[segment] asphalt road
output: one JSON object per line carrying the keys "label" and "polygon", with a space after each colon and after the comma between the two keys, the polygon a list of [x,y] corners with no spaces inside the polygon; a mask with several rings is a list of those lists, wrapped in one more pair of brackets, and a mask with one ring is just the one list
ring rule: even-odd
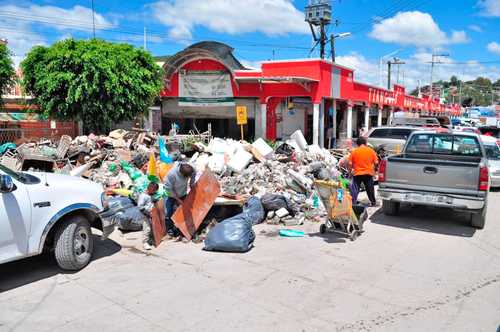
{"label": "asphalt road", "polygon": [[133,247],[140,240],[140,233],[114,234],[113,239],[98,244],[95,259],[85,270],[68,275],[58,270],[51,257],[37,257],[0,266],[0,331],[255,331],[496,331],[500,322],[500,192],[491,194],[486,228],[478,232],[468,226],[467,216],[430,209],[405,209],[399,217],[386,217],[375,209],[365,226],[366,232],[354,242],[332,234],[318,234],[319,224],[309,224],[302,227],[308,234],[305,238],[279,238],[276,226],[262,225],[254,227],[257,234],[255,248],[245,254],[209,253],[201,250],[201,245],[168,242],[147,255]]}

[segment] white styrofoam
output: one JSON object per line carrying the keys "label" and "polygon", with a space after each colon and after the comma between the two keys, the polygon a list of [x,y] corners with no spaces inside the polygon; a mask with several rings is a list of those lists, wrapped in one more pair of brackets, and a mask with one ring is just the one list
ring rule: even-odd
{"label": "white styrofoam", "polygon": [[282,208],[276,211],[275,212],[276,215],[280,218],[282,218],[288,215],[289,215],[289,213],[287,209],[286,208]]}
{"label": "white styrofoam", "polygon": [[252,144],[253,147],[265,158],[269,158],[273,154],[273,150],[267,143],[264,139],[260,138],[253,143]]}
{"label": "white styrofoam", "polygon": [[297,130],[289,137],[294,140],[295,140],[297,144],[301,149],[305,151],[308,149],[308,145],[306,140],[302,132],[303,131]]}
{"label": "white styrofoam", "polygon": [[253,155],[241,148],[242,149],[237,149],[236,153],[231,157],[227,166],[232,170],[235,172],[240,173],[248,166],[250,162],[253,158]]}

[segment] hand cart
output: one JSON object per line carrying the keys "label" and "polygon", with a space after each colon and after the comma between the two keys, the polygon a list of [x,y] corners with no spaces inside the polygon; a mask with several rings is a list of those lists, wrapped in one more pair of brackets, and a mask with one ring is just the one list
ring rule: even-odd
{"label": "hand cart", "polygon": [[353,205],[348,212],[340,216],[336,213],[334,205],[335,198],[340,196],[351,201],[351,197],[348,193],[348,190],[343,188],[339,182],[335,181],[328,181],[316,180],[314,183],[317,193],[321,200],[327,211],[327,219],[325,224],[321,224],[320,229],[320,233],[323,234],[329,232],[340,234],[348,237],[353,242],[363,231],[363,223],[369,217],[365,207],[360,205]]}

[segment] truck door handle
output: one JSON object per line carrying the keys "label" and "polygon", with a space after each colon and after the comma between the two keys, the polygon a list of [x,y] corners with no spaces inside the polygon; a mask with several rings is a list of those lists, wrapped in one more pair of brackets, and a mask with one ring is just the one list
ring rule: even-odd
{"label": "truck door handle", "polygon": [[423,171],[425,172],[423,173],[430,174],[437,174],[438,172],[437,168],[435,167],[425,166],[427,167],[424,167]]}
{"label": "truck door handle", "polygon": [[42,208],[46,207],[50,207],[51,205],[51,203],[47,201],[45,202],[40,202],[34,203],[34,207]]}

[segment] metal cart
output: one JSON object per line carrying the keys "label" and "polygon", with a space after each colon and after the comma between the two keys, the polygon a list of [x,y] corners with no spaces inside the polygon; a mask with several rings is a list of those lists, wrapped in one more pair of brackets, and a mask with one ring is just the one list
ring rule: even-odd
{"label": "metal cart", "polygon": [[352,205],[352,214],[340,217],[334,217],[334,208],[332,205],[333,201],[332,200],[333,195],[337,195],[339,190],[343,191],[344,199],[350,199],[350,196],[344,195],[349,191],[343,188],[339,182],[335,181],[327,181],[317,180],[314,182],[317,193],[326,209],[328,217],[325,223],[320,225],[320,233],[323,234],[329,232],[340,234],[348,237],[353,242],[363,231],[363,223],[369,217],[365,207],[360,205]]}

